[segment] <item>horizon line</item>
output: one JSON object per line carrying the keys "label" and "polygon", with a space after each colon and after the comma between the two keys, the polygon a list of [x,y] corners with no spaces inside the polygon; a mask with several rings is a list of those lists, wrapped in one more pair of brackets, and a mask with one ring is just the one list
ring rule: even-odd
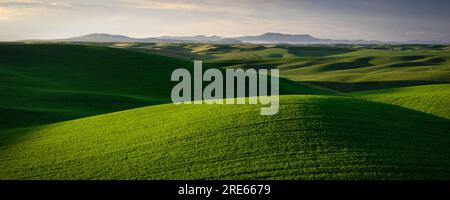
{"label": "horizon line", "polygon": [[258,34],[242,34],[230,36],[226,36],[215,34],[207,35],[209,34],[203,34],[181,35],[157,35],[145,37],[137,37],[132,34],[109,33],[107,32],[93,32],[74,36],[70,36],[58,38],[34,38],[14,40],[0,40],[0,42],[18,42],[38,40],[40,41],[53,40],[61,40],[74,38],[92,35],[99,34],[109,35],[114,36],[123,36],[127,37],[131,39],[157,39],[163,37],[194,37],[198,36],[213,37],[218,37],[222,39],[230,38],[234,39],[238,37],[257,36],[261,36],[269,33],[285,35],[298,36],[302,35],[306,36],[307,35],[313,37],[317,39],[328,40],[337,40],[360,41],[376,42],[387,43],[392,43],[413,42],[415,41],[420,42],[424,42],[441,43],[450,44],[450,40],[448,41],[434,40],[420,40],[412,39],[398,40],[394,40],[386,41],[388,40],[370,39],[364,39],[360,38],[354,39],[330,38],[319,38],[307,33],[290,33],[267,31],[269,32],[265,32]]}

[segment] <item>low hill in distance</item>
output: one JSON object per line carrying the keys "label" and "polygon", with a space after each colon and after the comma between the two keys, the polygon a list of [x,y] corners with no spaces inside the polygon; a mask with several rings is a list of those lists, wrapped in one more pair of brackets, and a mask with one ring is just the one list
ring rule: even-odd
{"label": "low hill in distance", "polygon": [[[218,67],[245,68],[279,68],[281,76],[293,81],[316,85],[343,92],[349,92],[371,90],[409,86],[450,83],[450,53],[448,46],[436,45],[264,45],[250,44],[228,45],[206,44],[131,44],[123,48],[139,51],[169,56],[187,60],[202,60],[208,65]],[[114,44],[105,44],[114,47]]]}
{"label": "low hill in distance", "polygon": [[165,36],[141,38],[134,38],[123,35],[116,35],[104,33],[94,33],[76,37],[50,40],[25,40],[27,41],[50,42],[91,42],[100,43],[123,42],[146,43],[202,43],[225,44],[239,44],[243,43],[264,44],[320,44],[324,45],[337,44],[361,44],[359,45],[388,44],[449,44],[449,42],[437,41],[417,41],[413,40],[403,41],[396,41],[386,42],[374,40],[360,40],[362,39],[354,40],[322,39],[314,37],[308,34],[297,34],[299,35],[268,32],[257,36],[242,36],[234,37],[210,36],[201,35],[191,36]]}

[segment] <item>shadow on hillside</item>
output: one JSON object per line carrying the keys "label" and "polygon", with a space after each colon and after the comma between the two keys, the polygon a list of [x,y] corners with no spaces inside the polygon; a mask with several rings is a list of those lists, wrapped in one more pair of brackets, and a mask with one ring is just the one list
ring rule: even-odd
{"label": "shadow on hillside", "polygon": [[287,49],[289,54],[291,54],[300,57],[308,57],[327,56],[336,55],[348,53],[355,51],[353,50],[348,48],[342,47],[337,47],[317,46],[276,46],[278,47]]}
{"label": "shadow on hillside", "polygon": [[400,60],[405,61],[412,61],[424,59],[429,57],[428,56],[414,55],[412,56],[402,56],[398,57]]}
{"label": "shadow on hillside", "polygon": [[344,70],[362,68],[369,67],[374,66],[374,65],[370,63],[374,58],[372,57],[362,57],[364,58],[359,58],[353,61],[345,62],[339,62],[326,65],[322,67],[321,66],[319,71],[331,71]]}

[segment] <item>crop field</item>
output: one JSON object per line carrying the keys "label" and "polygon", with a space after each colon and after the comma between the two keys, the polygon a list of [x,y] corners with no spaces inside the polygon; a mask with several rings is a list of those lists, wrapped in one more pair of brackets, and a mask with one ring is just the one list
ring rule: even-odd
{"label": "crop field", "polygon": [[297,82],[310,83],[345,92],[359,91],[431,84],[450,83],[450,52],[447,46],[425,45],[404,45],[400,46],[384,45],[372,45],[366,46],[344,45],[325,46],[321,45],[302,46],[286,45],[219,45],[191,44],[145,45],[141,44],[134,46],[127,46],[127,48],[135,50],[168,55],[192,60],[197,59],[205,60],[213,66],[241,68],[258,67],[272,68],[276,67],[280,69],[280,74],[284,77]]}
{"label": "crop field", "polygon": [[400,106],[419,111],[432,114],[438,116],[445,118],[450,119],[450,107],[447,105],[450,105],[450,84],[445,84],[441,85],[434,85],[418,86],[399,88],[371,91],[351,94],[354,96],[378,102],[386,103]]}
{"label": "crop field", "polygon": [[[251,179],[450,179],[450,51],[448,46],[426,45],[268,45],[244,44],[234,45],[200,44],[104,43],[100,44],[78,43],[0,43],[0,179]],[[171,72],[178,68],[193,68],[192,60],[203,60],[206,68],[280,68],[280,112],[272,116],[260,116],[260,105],[176,105],[171,103],[170,93],[174,83],[170,81]]]}

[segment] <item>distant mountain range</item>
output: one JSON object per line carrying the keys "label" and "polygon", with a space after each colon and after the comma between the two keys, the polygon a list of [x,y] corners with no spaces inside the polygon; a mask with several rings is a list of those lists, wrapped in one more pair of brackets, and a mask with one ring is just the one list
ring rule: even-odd
{"label": "distant mountain range", "polygon": [[87,42],[110,43],[122,42],[145,43],[206,43],[229,44],[254,43],[255,44],[448,44],[448,43],[436,41],[418,41],[412,40],[404,42],[385,42],[374,40],[345,40],[323,39],[317,38],[307,34],[298,35],[278,33],[269,33],[271,32],[256,36],[227,37],[198,35],[196,36],[166,36],[143,38],[134,38],[122,35],[116,35],[101,33],[90,34],[82,36],[63,39],[49,40],[44,41],[57,42]]}
{"label": "distant mountain range", "polygon": [[[116,35],[101,33],[93,33],[95,34],[90,34],[77,37],[68,38],[64,39],[46,40],[41,40],[39,41],[60,42],[86,42],[109,43],[115,43],[119,42],[130,43],[128,42],[137,43],[206,43],[229,44],[238,44],[243,42],[239,40],[231,38],[225,38],[217,36],[206,36],[202,35],[194,36],[163,36],[159,37],[139,38],[134,38],[122,35]],[[35,39],[30,41],[36,41]]]}

